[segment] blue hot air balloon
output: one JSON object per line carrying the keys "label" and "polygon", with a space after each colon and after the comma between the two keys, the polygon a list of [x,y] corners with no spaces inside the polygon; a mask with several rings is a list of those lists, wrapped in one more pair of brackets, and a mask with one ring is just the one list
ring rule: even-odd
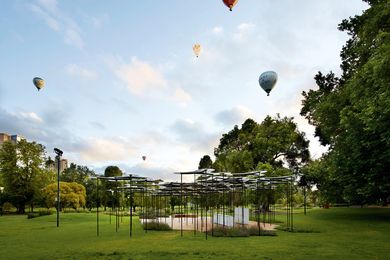
{"label": "blue hot air balloon", "polygon": [[278,77],[276,72],[272,71],[267,71],[263,73],[262,73],[259,78],[259,83],[262,88],[267,94],[268,97],[269,95],[269,94],[274,87],[277,81]]}

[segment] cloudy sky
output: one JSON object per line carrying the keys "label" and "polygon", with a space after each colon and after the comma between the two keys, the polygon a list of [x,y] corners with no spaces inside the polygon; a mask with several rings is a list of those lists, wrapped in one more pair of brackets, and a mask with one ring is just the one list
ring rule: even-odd
{"label": "cloudy sky", "polygon": [[[249,117],[261,122],[266,115],[292,116],[311,141],[310,148],[313,157],[319,157],[325,150],[313,136],[313,128],[299,115],[302,91],[316,87],[313,78],[317,71],[339,73],[340,51],[347,38],[346,34],[336,29],[341,20],[362,12],[368,6],[360,0],[326,0],[322,1],[304,0],[240,0],[231,13],[220,0],[195,1],[187,0],[100,1],[96,0],[64,1],[54,0],[3,0],[0,6],[0,132],[19,135],[46,145],[48,155],[53,156],[53,146],[64,150],[64,157],[75,163],[88,166],[101,173],[107,165],[119,165],[124,171],[168,180],[177,179],[171,172],[197,169],[200,158],[205,154],[212,155],[221,135]],[[268,98],[258,84],[259,74],[271,69],[278,73],[278,83]],[[33,77],[43,77],[46,82],[45,88],[38,93],[32,82]],[[196,43],[201,43],[203,50],[199,58],[194,57],[192,46]],[[142,154],[147,156],[146,162],[142,160]]]}

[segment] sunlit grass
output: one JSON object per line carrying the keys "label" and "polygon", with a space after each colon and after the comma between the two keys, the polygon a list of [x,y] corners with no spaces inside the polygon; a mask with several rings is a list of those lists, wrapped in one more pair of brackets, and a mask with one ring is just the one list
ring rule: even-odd
{"label": "sunlit grass", "polygon": [[[217,259],[257,259],[261,258],[272,259],[323,259],[328,258],[361,259],[388,259],[390,252],[390,209],[381,209],[333,208],[310,210],[306,217],[301,213],[294,214],[294,224],[297,230],[315,230],[311,233],[301,232],[296,233],[277,231],[277,237],[268,236],[236,238],[208,237],[207,242],[203,233],[198,233],[195,237],[192,231],[184,232],[184,237],[180,237],[180,231],[149,231],[145,233],[136,217],[133,222],[133,236],[129,238],[129,217],[123,217],[117,233],[115,227],[115,219],[113,216],[109,225],[109,215],[100,215],[100,236],[96,237],[96,215],[88,213],[73,213],[61,214],[60,227],[56,228],[56,214],[29,219],[25,216],[8,215],[0,217],[0,259],[100,259],[173,259],[177,258],[190,259],[196,258]],[[285,215],[277,215],[278,220],[285,221]]]}

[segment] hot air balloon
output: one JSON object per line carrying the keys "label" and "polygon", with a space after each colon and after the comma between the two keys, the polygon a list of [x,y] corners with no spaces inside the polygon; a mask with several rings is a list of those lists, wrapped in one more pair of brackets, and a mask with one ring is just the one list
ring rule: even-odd
{"label": "hot air balloon", "polygon": [[269,96],[270,91],[272,90],[276,83],[278,78],[277,73],[273,71],[267,71],[263,73],[262,73],[259,78],[259,83],[265,92],[267,92],[267,96]]}
{"label": "hot air balloon", "polygon": [[34,79],[33,77],[33,82],[35,86],[38,90],[38,91],[44,87],[45,83],[45,82],[42,78],[36,77]]}
{"label": "hot air balloon", "polygon": [[147,160],[146,159],[146,156],[142,156],[143,161]]}
{"label": "hot air balloon", "polygon": [[223,0],[223,3],[228,7],[231,12],[232,10],[232,9],[236,4],[238,1],[239,0]]}
{"label": "hot air balloon", "polygon": [[199,44],[194,44],[193,49],[194,53],[196,56],[197,57],[198,57],[201,51],[201,45]]}

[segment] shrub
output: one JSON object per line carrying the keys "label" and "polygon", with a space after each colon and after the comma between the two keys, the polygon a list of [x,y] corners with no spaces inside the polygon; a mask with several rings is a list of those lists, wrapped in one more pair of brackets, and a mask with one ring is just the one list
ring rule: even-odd
{"label": "shrub", "polygon": [[153,222],[148,222],[146,225],[146,223],[142,225],[143,229],[145,230],[149,230],[166,231],[171,231],[172,229],[168,224],[155,222],[156,221],[151,221]]}
{"label": "shrub", "polygon": [[40,216],[39,213],[30,212],[29,214],[28,212],[27,218],[30,219],[35,218]]}
{"label": "shrub", "polygon": [[156,215],[154,211],[149,211],[147,212],[143,212],[139,213],[139,217],[142,219],[155,219],[156,217]]}
{"label": "shrub", "polygon": [[3,205],[3,211],[8,213],[9,212],[10,212],[13,207],[13,205],[11,203],[7,202],[6,201]]}
{"label": "shrub", "polygon": [[39,216],[51,215],[52,214],[51,210],[40,210],[38,214],[39,214]]}
{"label": "shrub", "polygon": [[[258,236],[259,234],[258,228],[254,227],[239,227],[233,228],[227,227],[223,228],[222,226],[218,226],[213,228],[212,234],[217,237],[241,237]],[[276,236],[276,232],[267,230],[262,230],[261,228],[260,235],[261,236]]]}
{"label": "shrub", "polygon": [[286,227],[278,227],[277,229],[282,231],[286,231],[294,233],[320,233],[320,231],[312,229],[313,228],[296,228],[296,227],[291,230]]}

